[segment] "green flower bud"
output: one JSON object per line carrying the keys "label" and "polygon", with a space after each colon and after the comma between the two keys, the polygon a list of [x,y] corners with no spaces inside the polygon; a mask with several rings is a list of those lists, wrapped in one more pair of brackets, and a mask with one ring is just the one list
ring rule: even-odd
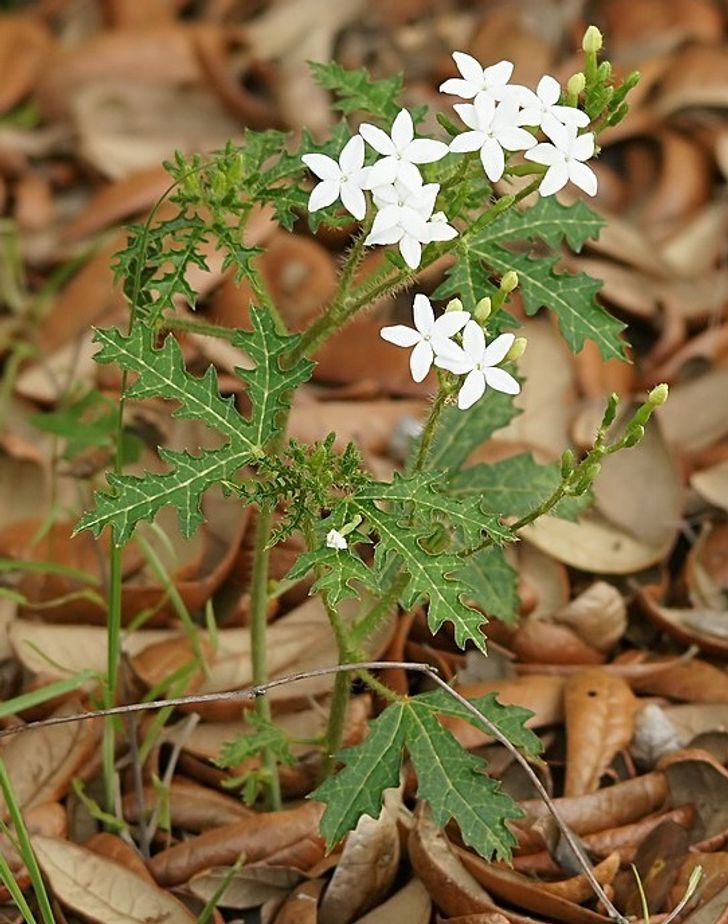
{"label": "green flower bud", "polygon": [[669,389],[667,383],[661,383],[653,388],[648,395],[648,402],[655,407],[664,404],[667,400],[669,393]]}
{"label": "green flower bud", "polygon": [[519,283],[519,279],[517,273],[511,270],[505,273],[501,280],[500,285],[501,291],[508,294],[516,289]]}
{"label": "green flower bud", "polygon": [[492,302],[490,297],[484,297],[476,305],[474,313],[474,317],[477,322],[482,325],[487,321],[492,311]]}
{"label": "green flower bud", "polygon": [[601,50],[603,46],[603,36],[599,29],[594,25],[590,25],[585,32],[583,37],[582,44],[583,51],[588,54],[595,54]]}
{"label": "green flower bud", "polygon": [[575,459],[574,452],[570,449],[566,449],[561,456],[561,476],[562,480],[568,477],[574,469]]}
{"label": "green flower bud", "polygon": [[576,98],[584,91],[586,84],[586,79],[584,74],[580,72],[577,72],[570,77],[566,86],[568,95],[571,97]]}
{"label": "green flower bud", "polygon": [[[605,83],[612,77],[612,64],[608,61],[602,61],[597,70],[597,77],[601,82]],[[613,92],[613,88],[609,88]]]}
{"label": "green flower bud", "polygon": [[454,298],[449,301],[446,306],[446,312],[456,311],[460,311],[465,310],[462,301],[458,298]]}
{"label": "green flower bud", "polygon": [[624,448],[629,448],[640,442],[644,435],[645,427],[639,424],[638,425],[631,427],[624,437],[622,444]]}
{"label": "green flower bud", "polygon": [[525,351],[527,344],[527,338],[523,337],[517,337],[503,360],[504,363],[515,361],[521,357]]}

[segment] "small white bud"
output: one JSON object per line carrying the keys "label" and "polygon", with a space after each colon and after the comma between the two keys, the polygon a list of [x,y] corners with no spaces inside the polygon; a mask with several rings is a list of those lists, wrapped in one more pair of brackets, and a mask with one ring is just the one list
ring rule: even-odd
{"label": "small white bud", "polygon": [[335,529],[331,529],[326,537],[326,547],[340,551],[348,548],[348,543],[345,537],[340,532]]}

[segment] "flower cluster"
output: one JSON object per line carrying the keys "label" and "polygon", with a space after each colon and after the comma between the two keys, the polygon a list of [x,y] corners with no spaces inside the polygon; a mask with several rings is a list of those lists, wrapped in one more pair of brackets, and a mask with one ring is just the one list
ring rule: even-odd
{"label": "flower cluster", "polygon": [[[414,347],[410,356],[410,368],[414,381],[419,382],[425,378],[433,364],[443,369],[465,377],[458,394],[458,407],[464,410],[469,408],[483,396],[487,387],[512,395],[520,393],[520,384],[510,373],[498,367],[512,351],[516,335],[509,333],[501,334],[488,345],[482,327],[469,313],[454,306],[436,319],[429,299],[424,294],[417,294],[414,299],[413,310],[414,328],[398,325],[382,328],[381,335],[383,339],[401,347]],[[461,332],[461,344],[452,339]]]}
{"label": "flower cluster", "polygon": [[[453,56],[461,76],[444,81],[439,91],[470,101],[453,106],[468,130],[458,133],[449,144],[433,139],[416,137],[412,117],[406,109],[399,111],[389,132],[366,122],[346,144],[337,159],[318,153],[305,154],[302,161],[320,181],[312,190],[308,203],[309,211],[317,211],[338,201],[359,222],[367,216],[367,191],[377,212],[365,241],[368,246],[397,244],[405,263],[414,270],[420,265],[423,246],[433,242],[450,240],[458,234],[442,211],[435,211],[440,184],[425,183],[418,166],[438,161],[450,153],[479,152],[483,168],[491,183],[503,178],[509,153],[522,151],[526,159],[547,167],[539,188],[542,197],[555,194],[570,181],[592,197],[597,192],[597,178],[586,162],[595,154],[594,133],[578,133],[589,124],[589,116],[577,107],[561,104],[561,87],[553,77],[544,74],[535,91],[510,82],[514,64],[505,60],[484,68],[473,56],[456,51]],[[371,165],[365,165],[367,144],[378,157]],[[540,130],[548,140],[539,142],[535,134]]]}

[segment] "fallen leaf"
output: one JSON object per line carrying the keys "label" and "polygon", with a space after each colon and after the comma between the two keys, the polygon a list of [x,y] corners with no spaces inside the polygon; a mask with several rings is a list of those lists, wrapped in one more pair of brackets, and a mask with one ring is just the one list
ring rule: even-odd
{"label": "fallen leaf", "polygon": [[325,879],[315,879],[304,883],[294,889],[275,919],[275,924],[317,924],[317,906],[318,898],[325,884]]}
{"label": "fallen leaf", "polygon": [[595,668],[569,677],[564,685],[564,703],[567,743],[564,797],[578,796],[598,789],[602,775],[620,750],[627,747],[632,737],[636,701],[629,684],[622,678]]}
{"label": "fallen leaf", "polygon": [[567,605],[553,614],[554,621],[570,626],[585,643],[598,651],[605,653],[611,650],[624,634],[627,627],[627,610],[623,595],[611,584],[601,580],[593,583]]}
{"label": "fallen leaf", "polygon": [[426,924],[430,921],[432,904],[428,891],[417,877],[413,877],[408,883],[391,897],[371,911],[356,920],[355,924],[401,924],[405,921],[409,924]]}
{"label": "fallen leaf", "polygon": [[219,891],[223,883],[228,883],[217,903],[218,907],[240,910],[256,908],[273,899],[284,899],[295,886],[301,881],[302,875],[300,871],[285,867],[245,865],[230,878],[231,867],[214,867],[195,875],[190,879],[188,887],[192,893],[204,903],[209,902]]}
{"label": "fallen leaf", "polygon": [[[237,799],[183,778],[174,778],[167,790],[165,807],[168,811],[172,826],[188,831],[199,832],[233,823],[254,814],[252,810],[247,808]],[[132,823],[138,823],[140,819],[140,808],[136,792],[131,791],[123,798],[123,813],[125,818]],[[150,814],[159,803],[159,793],[156,788],[149,786],[143,789],[145,811]]]}
{"label": "fallen leaf", "polygon": [[99,924],[144,924],[151,921],[195,922],[195,918],[176,898],[137,875],[118,863],[83,847],[64,840],[36,835],[31,842],[38,861],[54,893],[63,904]]}

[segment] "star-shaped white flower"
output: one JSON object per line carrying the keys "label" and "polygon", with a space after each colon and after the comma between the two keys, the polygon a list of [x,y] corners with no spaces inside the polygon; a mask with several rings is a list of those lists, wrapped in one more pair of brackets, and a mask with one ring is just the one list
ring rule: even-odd
{"label": "star-shaped white flower", "polygon": [[371,231],[365,240],[366,245],[384,245],[397,243],[403,258],[410,268],[415,269],[420,265],[423,244],[451,239],[457,235],[457,230],[449,224],[443,213],[432,214],[440,184],[422,184],[420,177],[419,186],[413,189],[399,180],[388,186],[377,187],[374,192],[375,203],[381,207],[374,220]]}
{"label": "star-shaped white flower", "polygon": [[596,195],[598,187],[597,177],[591,168],[584,163],[594,155],[594,134],[590,132],[578,136],[576,126],[551,125],[547,132],[550,142],[539,143],[524,155],[527,159],[548,167],[539,187],[540,196],[554,195],[570,181],[590,196]]}
{"label": "star-shaped white flower", "polygon": [[454,52],[452,56],[463,79],[452,78],[445,81],[439,88],[441,92],[466,99],[489,98],[496,103],[512,95],[517,95],[521,88],[509,83],[514,67],[512,62],[504,60],[485,68],[471,55],[461,52]]}
{"label": "star-shaped white flower", "polygon": [[476,97],[475,104],[459,104],[454,107],[463,121],[471,130],[456,136],[450,144],[450,150],[456,152],[467,152],[479,150],[482,163],[486,174],[491,182],[497,182],[503,175],[505,168],[505,151],[526,150],[536,145],[536,139],[522,127],[518,100],[510,98],[496,105],[492,99],[486,96]]}
{"label": "star-shaped white flower", "polygon": [[348,543],[344,535],[335,529],[331,529],[326,536],[326,547],[340,551],[348,549]]}
{"label": "star-shaped white flower", "polygon": [[414,299],[413,308],[414,329],[403,325],[398,325],[382,328],[381,337],[387,341],[402,347],[414,347],[410,357],[410,371],[415,382],[421,382],[427,375],[436,357],[451,357],[455,362],[461,352],[460,348],[450,339],[466,325],[470,318],[469,311],[447,311],[436,319],[429,299],[424,294],[417,294]]}
{"label": "star-shaped white flower", "polygon": [[511,333],[500,334],[487,346],[483,329],[476,321],[470,320],[463,331],[462,346],[454,357],[451,353],[438,356],[435,361],[436,365],[457,374],[467,374],[458,394],[458,407],[463,410],[468,409],[482,397],[488,387],[504,393],[514,395],[520,393],[520,386],[517,380],[505,370],[498,368],[498,364],[505,358],[515,339],[515,335]]}
{"label": "star-shaped white flower", "polygon": [[413,122],[410,113],[403,108],[394,120],[390,135],[374,125],[363,123],[359,130],[361,135],[373,149],[383,156],[370,169],[368,188],[391,184],[398,179],[412,187],[416,186],[421,177],[416,165],[436,161],[448,154],[448,146],[443,142],[422,138],[415,139]]}
{"label": "star-shaped white flower", "polygon": [[539,82],[535,93],[524,87],[521,91],[520,101],[522,108],[521,114],[522,124],[527,125],[540,126],[547,134],[554,125],[584,127],[589,124],[590,118],[584,111],[572,106],[559,105],[561,90],[559,83],[551,75],[544,75]]}
{"label": "star-shaped white flower", "polygon": [[338,162],[329,156],[317,153],[303,155],[302,160],[311,171],[323,181],[315,186],[310,195],[308,203],[309,212],[313,212],[325,207],[340,199],[345,209],[356,219],[362,220],[366,213],[366,200],[363,192],[368,178],[369,168],[364,167],[365,149],[363,139],[357,134],[351,138],[341,151]]}

